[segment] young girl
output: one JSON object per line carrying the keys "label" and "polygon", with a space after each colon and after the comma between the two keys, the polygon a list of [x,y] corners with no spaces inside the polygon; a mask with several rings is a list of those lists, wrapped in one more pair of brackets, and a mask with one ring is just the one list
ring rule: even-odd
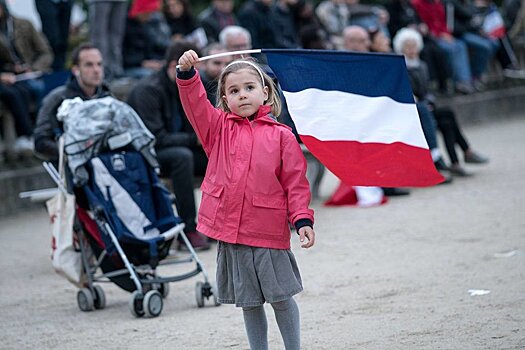
{"label": "young girl", "polygon": [[198,55],[190,49],[180,58],[177,82],[183,107],[201,142],[209,160],[205,178],[202,184],[202,201],[199,211],[198,230],[206,235],[219,241],[217,257],[217,274],[218,298],[221,303],[230,303],[242,308],[246,330],[251,349],[268,349],[267,321],[263,305],[266,301],[272,305],[286,349],[300,349],[300,329],[299,310],[292,296],[302,291],[302,282],[294,256],[290,250],[290,233],[288,221],[294,224],[304,248],[311,248],[315,241],[313,210],[308,208],[310,200],[309,186],[305,176],[306,163],[295,137],[289,128],[277,122],[274,116],[279,114],[281,106],[278,94],[272,80],[254,62],[243,60],[234,61],[225,67],[219,78],[217,96],[217,108],[213,107],[206,98],[206,92],[196,71],[193,67],[198,61]]}

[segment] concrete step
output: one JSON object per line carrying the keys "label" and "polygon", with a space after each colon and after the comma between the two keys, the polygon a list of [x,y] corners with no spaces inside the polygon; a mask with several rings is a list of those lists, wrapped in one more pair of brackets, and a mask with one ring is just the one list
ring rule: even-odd
{"label": "concrete step", "polygon": [[29,167],[0,171],[0,217],[5,216],[26,209],[37,207],[43,207],[44,203],[34,203],[27,199],[19,199],[19,193],[21,192],[52,187],[56,187],[42,166],[33,166]]}

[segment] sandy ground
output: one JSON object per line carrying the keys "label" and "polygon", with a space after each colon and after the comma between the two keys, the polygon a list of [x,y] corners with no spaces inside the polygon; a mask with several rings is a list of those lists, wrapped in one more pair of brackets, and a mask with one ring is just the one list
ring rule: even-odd
{"label": "sandy ground", "polygon": [[[476,174],[472,178],[456,180],[453,184],[414,190],[409,197],[395,198],[383,207],[364,209],[351,207],[325,208],[321,202],[315,202],[317,243],[312,250],[301,250],[296,239],[292,244],[303,276],[305,290],[296,298],[301,310],[303,349],[525,349],[525,180],[525,117],[469,127],[466,132],[472,144],[491,157],[491,164],[481,167],[468,167]],[[76,303],[76,289],[52,270],[49,258],[50,232],[45,212],[43,208],[0,221],[0,264],[3,274],[0,280],[0,349],[142,349],[154,347],[160,349],[247,349],[241,312],[230,305],[195,307],[194,287],[201,276],[173,284],[160,317],[153,319],[135,319],[128,310],[129,295],[112,284],[104,284],[108,306],[103,311],[80,312]],[[275,350],[284,348],[271,311],[268,307],[270,347]],[[199,254],[214,280],[215,254],[213,250]],[[321,190],[324,197],[328,197],[338,182],[330,175],[324,178]],[[471,297],[469,289],[489,290],[489,294]]]}

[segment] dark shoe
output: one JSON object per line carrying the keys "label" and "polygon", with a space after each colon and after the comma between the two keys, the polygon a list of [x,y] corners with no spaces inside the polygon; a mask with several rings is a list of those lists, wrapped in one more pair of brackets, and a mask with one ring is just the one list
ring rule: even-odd
{"label": "dark shoe", "polygon": [[476,91],[472,85],[473,84],[467,83],[456,83],[455,90],[456,88],[456,91],[462,94],[471,94],[475,92]]}
{"label": "dark shoe", "polygon": [[489,161],[488,157],[481,155],[472,151],[465,153],[464,159],[466,163],[477,164],[483,164],[488,162]]}
{"label": "dark shoe", "polygon": [[437,170],[442,171],[448,171],[449,169],[449,165],[448,167],[442,158],[440,158],[440,159],[434,162],[434,164]]}
{"label": "dark shoe", "polygon": [[450,173],[455,176],[463,177],[467,177],[472,176],[472,173],[467,172],[465,169],[458,165],[452,165],[450,168]]}
{"label": "dark shoe", "polygon": [[475,79],[474,79],[472,84],[474,89],[479,92],[486,90],[486,86],[485,85],[481,80]]}
{"label": "dark shoe", "polygon": [[[210,245],[208,241],[206,236],[205,236],[201,233],[197,231],[192,232],[186,233],[186,236],[195,250],[198,251],[206,250],[210,249]],[[185,243],[179,241],[178,250],[188,250],[186,244],[183,244]]]}
{"label": "dark shoe", "polygon": [[409,193],[411,192],[407,189],[399,188],[386,188],[384,187],[382,188],[385,196],[403,196],[411,194]]}

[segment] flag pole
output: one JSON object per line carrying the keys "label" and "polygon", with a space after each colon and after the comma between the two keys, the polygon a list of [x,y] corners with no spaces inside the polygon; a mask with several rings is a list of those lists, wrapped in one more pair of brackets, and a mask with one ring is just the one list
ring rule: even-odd
{"label": "flag pole", "polygon": [[[198,61],[200,62],[215,58],[227,56],[240,55],[257,53],[261,53],[262,49],[252,49],[248,50],[244,50],[227,52],[219,53],[202,57],[199,57]],[[176,67],[177,69],[181,66],[177,65]]]}

